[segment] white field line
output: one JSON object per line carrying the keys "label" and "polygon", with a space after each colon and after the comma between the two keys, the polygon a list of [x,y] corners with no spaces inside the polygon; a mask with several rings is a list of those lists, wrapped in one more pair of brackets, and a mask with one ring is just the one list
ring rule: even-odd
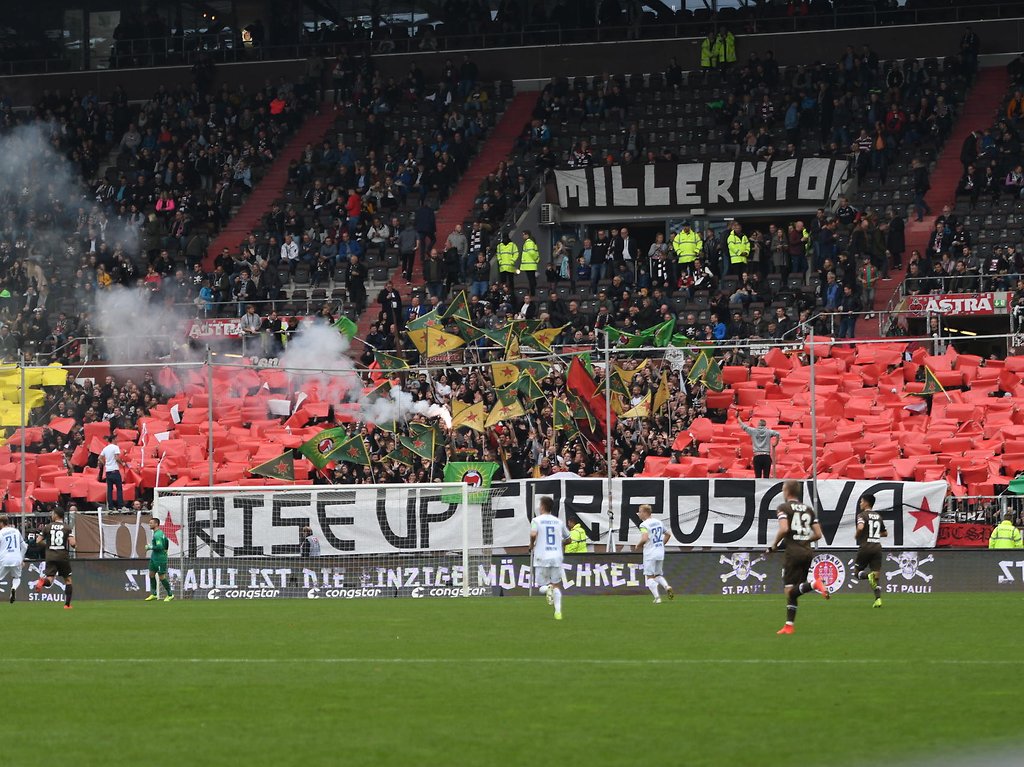
{"label": "white field line", "polygon": [[[503,658],[367,658],[356,657],[312,658],[180,658],[161,656],[158,662],[165,663],[221,664],[292,664],[356,665],[360,664],[429,665],[452,665],[551,664],[564,665],[565,661],[560,659],[515,657]],[[574,664],[639,666],[762,665],[786,666],[791,665],[813,666],[818,665],[881,665],[890,666],[901,661],[891,658],[863,658],[791,659],[779,658],[757,659],[751,658],[729,659],[573,659]],[[0,663],[135,664],[153,664],[157,658],[94,658],[62,657],[56,658],[4,657]],[[1024,659],[916,659],[903,659],[918,664],[942,666],[1023,666]]]}

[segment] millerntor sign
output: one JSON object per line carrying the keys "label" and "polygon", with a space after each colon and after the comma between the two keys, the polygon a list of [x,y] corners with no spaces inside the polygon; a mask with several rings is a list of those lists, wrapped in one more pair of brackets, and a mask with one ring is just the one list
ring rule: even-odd
{"label": "millerntor sign", "polygon": [[776,161],[702,162],[620,166],[605,166],[555,171],[556,202],[565,210],[584,211],[592,209],[633,208],[755,208],[776,205],[794,205],[817,206],[829,203],[846,180],[849,163],[846,159],[818,158],[802,158]]}

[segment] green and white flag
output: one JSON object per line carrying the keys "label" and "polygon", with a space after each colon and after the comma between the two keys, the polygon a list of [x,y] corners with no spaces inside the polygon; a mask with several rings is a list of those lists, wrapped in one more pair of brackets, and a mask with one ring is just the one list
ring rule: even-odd
{"label": "green and white flag", "polygon": [[[473,461],[469,462],[449,462],[445,465],[444,476],[444,482],[463,482],[469,486],[468,501],[472,504],[483,503],[487,497],[487,493],[482,491],[491,486],[492,477],[499,467],[498,463],[494,462]],[[459,503],[463,500],[461,490],[447,490],[441,499],[447,503]]]}

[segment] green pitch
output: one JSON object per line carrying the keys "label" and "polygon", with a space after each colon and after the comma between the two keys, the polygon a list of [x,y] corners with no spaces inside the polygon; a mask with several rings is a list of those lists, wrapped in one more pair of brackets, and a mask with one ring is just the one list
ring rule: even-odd
{"label": "green pitch", "polygon": [[1020,595],[935,595],[885,598],[885,608],[874,611],[866,590],[826,602],[810,594],[801,600],[796,636],[777,637],[785,613],[782,597],[683,597],[656,606],[646,597],[566,597],[561,623],[541,598],[232,602],[79,602],[71,612],[54,605],[0,603],[4,699],[3,765],[267,765],[583,765],[878,765],[1006,746],[994,734],[1018,731],[1024,604]]}

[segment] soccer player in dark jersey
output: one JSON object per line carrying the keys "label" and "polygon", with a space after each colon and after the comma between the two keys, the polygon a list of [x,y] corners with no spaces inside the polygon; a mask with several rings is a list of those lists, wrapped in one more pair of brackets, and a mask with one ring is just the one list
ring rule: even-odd
{"label": "soccer player in dark jersey", "polygon": [[878,608],[882,606],[881,597],[880,572],[883,559],[882,540],[888,533],[881,515],[873,509],[875,498],[872,494],[864,494],[859,501],[859,510],[856,521],[856,537],[859,547],[853,567],[853,571],[858,579],[862,579],[866,576],[874,593],[873,607]]}
{"label": "soccer player in dark jersey", "polygon": [[787,602],[786,623],[777,633],[781,635],[793,634],[799,596],[814,590],[821,594],[825,599],[829,599],[829,592],[820,579],[816,577],[811,585],[807,579],[814,553],[812,544],[823,536],[813,508],[802,503],[803,494],[801,482],[796,480],[787,480],[783,486],[783,503],[776,509],[779,528],[773,543],[767,550],[771,554],[785,540],[784,585]]}
{"label": "soccer player in dark jersey", "polygon": [[64,520],[64,511],[56,508],[51,515],[51,523],[43,526],[42,533],[45,543],[45,575],[35,583],[35,592],[41,592],[43,588],[51,586],[55,576],[60,576],[65,584],[65,600],[64,609],[72,609],[71,603],[73,590],[70,560],[70,552],[75,546],[75,537],[71,529]]}

